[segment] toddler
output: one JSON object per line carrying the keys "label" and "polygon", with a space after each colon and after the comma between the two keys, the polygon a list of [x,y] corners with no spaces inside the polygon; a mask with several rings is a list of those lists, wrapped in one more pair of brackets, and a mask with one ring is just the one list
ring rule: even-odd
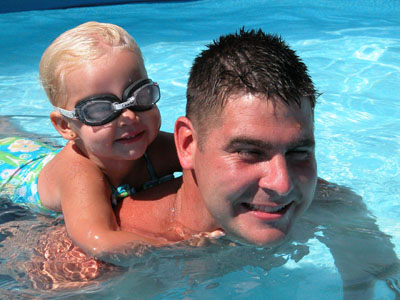
{"label": "toddler", "polygon": [[[11,160],[12,167],[2,171],[9,178],[0,188],[6,190],[19,184],[19,189],[15,194],[34,205],[55,212],[62,212],[69,236],[80,247],[92,256],[123,249],[138,242],[163,243],[156,235],[152,241],[137,234],[120,231],[113,210],[113,205],[121,198],[171,179],[173,172],[181,170],[174,145],[173,134],[160,131],[161,120],[160,113],[156,105],[160,98],[159,85],[148,78],[141,52],[134,40],[126,31],[116,25],[93,22],[88,22],[67,31],[59,36],[45,51],[40,62],[40,79],[54,110],[50,115],[51,122],[62,137],[68,141],[65,147],[55,151],[46,145],[25,139],[9,138],[0,141],[0,150],[8,149],[8,154],[20,161]],[[40,152],[33,158],[22,155],[30,151]]]}

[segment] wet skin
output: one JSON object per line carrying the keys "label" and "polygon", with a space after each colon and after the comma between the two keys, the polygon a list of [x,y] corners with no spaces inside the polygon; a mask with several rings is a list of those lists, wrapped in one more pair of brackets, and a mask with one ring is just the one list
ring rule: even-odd
{"label": "wet skin", "polygon": [[238,95],[230,98],[216,126],[208,131],[205,141],[201,146],[196,145],[193,168],[195,178],[205,206],[218,227],[222,228],[232,239],[242,242],[266,246],[275,244],[284,239],[291,229],[294,220],[308,208],[313,198],[317,180],[317,169],[314,150],[313,115],[309,100],[303,99],[300,108],[295,104],[289,106],[281,101],[271,101],[251,95]]}
{"label": "wet skin", "polygon": [[[161,122],[159,109],[155,106],[153,109],[141,112],[135,112],[125,109],[119,117],[112,121],[102,126],[90,126],[83,124],[78,120],[72,120],[72,125],[75,131],[84,142],[80,148],[84,148],[87,156],[95,160],[106,161],[134,160],[140,158],[144,153],[149,145],[155,138],[158,134]],[[101,94],[112,94],[121,98],[124,90],[129,84],[138,80],[147,78],[147,73],[136,54],[126,50],[112,49],[104,55],[85,67],[74,69],[66,79],[66,83],[69,97],[67,109],[72,110],[79,101],[90,96]],[[85,81],[84,85],[80,84]]]}

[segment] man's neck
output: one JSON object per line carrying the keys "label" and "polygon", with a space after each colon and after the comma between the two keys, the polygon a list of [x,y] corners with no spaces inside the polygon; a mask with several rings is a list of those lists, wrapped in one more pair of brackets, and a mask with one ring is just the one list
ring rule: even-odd
{"label": "man's neck", "polygon": [[185,170],[183,173],[183,179],[181,187],[178,189],[175,200],[174,209],[174,220],[185,227],[192,230],[197,233],[202,232],[209,232],[218,229],[218,225],[210,214],[207,208],[206,208],[198,187],[193,177],[192,172]]}
{"label": "man's neck", "polygon": [[164,238],[168,241],[173,242],[187,239],[196,234],[203,232],[212,232],[219,228],[205,206],[195,181],[192,175],[189,171],[184,171],[183,178],[171,181],[124,199],[117,211],[117,215],[121,230],[131,232],[136,232]]}

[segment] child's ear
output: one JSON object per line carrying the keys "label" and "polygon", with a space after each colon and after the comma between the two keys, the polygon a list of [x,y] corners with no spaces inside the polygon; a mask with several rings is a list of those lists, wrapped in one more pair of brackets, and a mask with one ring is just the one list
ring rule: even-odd
{"label": "child's ear", "polygon": [[54,111],[50,113],[50,119],[53,125],[63,138],[67,140],[74,140],[77,136],[77,135],[72,129],[69,122],[58,112]]}
{"label": "child's ear", "polygon": [[188,118],[184,117],[179,117],[175,124],[174,133],[175,143],[179,160],[182,167],[182,169],[193,169],[194,165],[194,158],[196,150],[197,144],[197,139],[196,133],[191,122]]}

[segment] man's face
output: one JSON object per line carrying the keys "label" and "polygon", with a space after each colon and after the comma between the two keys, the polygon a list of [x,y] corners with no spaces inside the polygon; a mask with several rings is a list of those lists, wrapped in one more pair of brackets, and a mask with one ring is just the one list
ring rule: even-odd
{"label": "man's face", "polygon": [[289,106],[280,101],[274,102],[249,94],[231,96],[221,115],[222,119],[214,128],[210,128],[201,149],[196,148],[194,159],[195,176],[205,205],[216,222],[220,226],[236,241],[266,246],[275,244],[284,238],[290,230],[294,220],[308,208],[313,198],[317,180],[313,127],[313,113],[308,99],[302,99],[301,109],[295,104]]}

